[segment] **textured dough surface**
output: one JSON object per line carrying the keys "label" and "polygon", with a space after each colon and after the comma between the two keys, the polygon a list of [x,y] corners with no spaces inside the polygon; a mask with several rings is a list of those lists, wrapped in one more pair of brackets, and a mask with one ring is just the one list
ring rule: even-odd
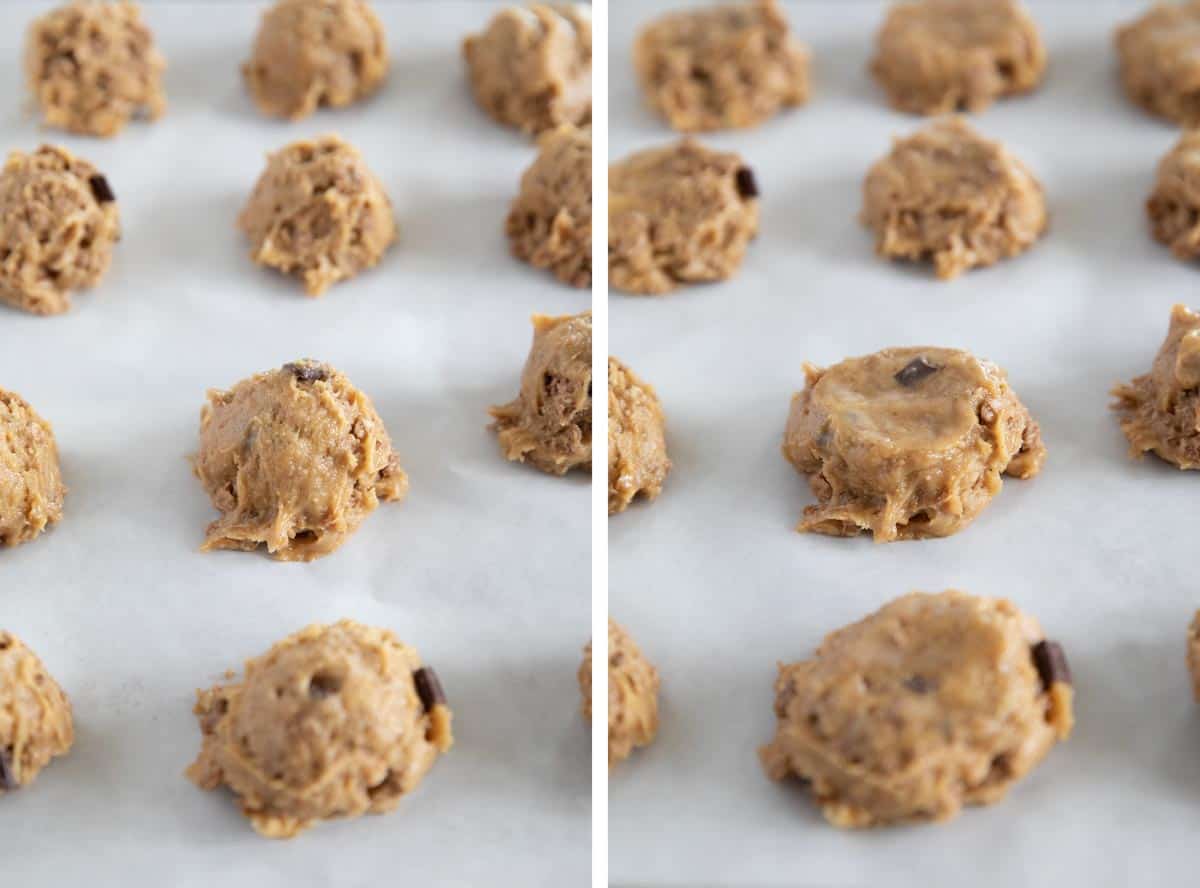
{"label": "textured dough surface", "polygon": [[68,697],[45,669],[40,659],[11,632],[0,629],[0,797],[30,785],[54,757],[66,755],[71,749],[74,739],[72,710]]}
{"label": "textured dough surface", "polygon": [[250,59],[243,65],[242,74],[256,106],[265,115],[293,120],[304,119],[320,107],[345,107],[374,93],[382,84],[388,71],[389,59],[383,27],[370,4],[364,0],[279,0],[263,14]]}
{"label": "textured dough surface", "polygon": [[226,786],[237,796],[241,810],[259,834],[272,838],[290,838],[320,820],[390,812],[418,785],[440,755],[452,747],[451,711],[443,701],[426,710],[413,675],[422,666],[417,652],[387,631],[344,620],[330,626],[313,625],[275,644],[264,656],[246,662],[243,680],[198,692],[195,710],[202,732],[202,748],[187,774],[203,790]]}
{"label": "textured dough surface", "polygon": [[230,391],[211,390],[201,416],[200,448],[193,465],[220,518],[208,527],[203,550],[232,549],[251,551],[263,545],[276,560],[309,561],[335,551],[380,503],[403,499],[409,484],[388,435],[370,400],[339,371],[326,364],[305,360],[241,381]]}
{"label": "textured dough surface", "polygon": [[610,515],[624,511],[638,494],[652,500],[660,494],[671,464],[666,451],[664,414],[656,391],[617,359],[610,357],[608,363],[608,460],[608,507]]}
{"label": "textured dough surface", "polygon": [[[627,632],[610,618],[608,625],[609,668],[608,673],[609,728],[608,757],[610,768],[630,755],[634,748],[647,746],[655,739],[658,727],[658,695],[660,680],[657,670],[646,659],[640,649]],[[582,707],[585,718],[590,721],[592,716],[592,682],[591,678],[592,650],[589,643],[578,675],[583,701]]]}
{"label": "textured dough surface", "polygon": [[1019,0],[918,0],[892,4],[877,38],[876,54],[871,63],[871,71],[895,108],[912,113],[931,115],[960,111],[981,112],[997,98],[1030,92],[1040,83],[1046,66],[1046,52],[1035,24]]}
{"label": "textured dough surface", "polygon": [[484,32],[468,37],[462,46],[472,88],[477,104],[497,122],[535,135],[563,124],[582,126],[591,123],[591,73],[592,39],[590,8],[585,4],[553,3],[532,3],[525,6],[510,6],[495,14]]}
{"label": "textured dough surface", "polygon": [[1153,235],[1160,242],[1169,246],[1176,257],[1187,260],[1200,256],[1200,132],[1192,131],[1184,133],[1180,140],[1160,161],[1154,189],[1147,202],[1147,210]]}
{"label": "textured dough surface", "polygon": [[677,131],[696,132],[757,126],[785,108],[801,105],[809,98],[809,52],[791,35],[785,14],[775,0],[755,0],[670,13],[647,26],[639,35],[634,48],[635,67],[646,99]]}
{"label": "textured dough surface", "polygon": [[1200,126],[1200,2],[1187,2],[1155,5],[1135,21],[1117,29],[1115,40],[1119,57],[1121,79],[1128,99],[1148,111],[1187,127]]}
{"label": "textured dough surface", "polygon": [[741,265],[748,243],[759,233],[758,189],[752,172],[737,154],[712,151],[689,138],[670,146],[638,152],[609,167],[609,268],[612,287],[642,296],[668,293],[681,284],[722,280],[732,277]]}
{"label": "textured dough surface", "polygon": [[62,480],[56,441],[51,426],[20,396],[0,388],[0,545],[13,546],[30,541],[61,520],[66,490]]}
{"label": "textured dough surface", "polygon": [[871,167],[864,182],[862,222],[875,233],[877,254],[894,260],[932,261],[938,278],[950,280],[970,268],[988,266],[1027,250],[1044,232],[1048,223],[1042,186],[1025,165],[1000,144],[983,138],[958,118],[935,122],[907,138],[896,140],[890,153]]}
{"label": "textured dough surface", "polygon": [[565,125],[539,137],[539,154],[521,178],[519,193],[512,203],[506,223],[506,232],[512,252],[518,258],[538,268],[551,270],[563,282],[582,288],[590,288],[592,276],[592,172],[591,127],[580,129]]}
{"label": "textured dough surface", "polygon": [[864,357],[852,358],[826,369],[805,365],[807,386],[793,398],[783,443],[784,457],[806,476],[819,503],[806,508],[798,530],[843,536],[871,532],[877,542],[947,536],[967,526],[1001,488],[1001,474],[1024,479],[1036,476],[1046,455],[1037,424],[1009,386],[1001,368],[961,350],[923,347],[887,349]]}
{"label": "textured dough surface", "polygon": [[398,236],[392,206],[382,186],[358,150],[333,134],[297,142],[269,155],[267,164],[237,222],[252,244],[252,258],[256,263],[302,278],[309,296],[320,296],[331,286],[377,264]]}
{"label": "textured dough surface", "polygon": [[47,125],[79,134],[110,137],[120,133],[133,118],[157,119],[167,110],[162,80],[167,65],[141,15],[139,7],[129,2],[100,3],[81,0],[60,7],[35,20],[27,33],[24,62],[27,81]]}
{"label": "textured dough surface", "polygon": [[502,452],[508,460],[526,462],[549,474],[562,475],[573,469],[590,470],[592,437],[592,374],[591,359],[592,319],[590,311],[578,315],[553,317],[540,315],[533,316],[534,335],[531,349],[522,373],[519,394],[512,402],[490,408]]}
{"label": "textured dough surface", "polygon": [[1046,681],[1035,661],[1033,646],[1045,640],[1038,623],[1006,600],[983,598],[952,591],[934,595],[915,593],[901,597],[865,619],[830,634],[809,660],[780,666],[776,686],[777,735],[759,754],[771,779],[797,778],[806,782],[828,822],[846,828],[954,818],[963,806],[996,803],[1072,730],[1073,692],[1068,680]]}

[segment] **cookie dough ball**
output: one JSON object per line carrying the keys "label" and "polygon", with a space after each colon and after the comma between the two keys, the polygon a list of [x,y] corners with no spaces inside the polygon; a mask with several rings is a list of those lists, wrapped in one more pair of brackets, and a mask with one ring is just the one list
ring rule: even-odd
{"label": "cookie dough ball", "polygon": [[757,235],[759,221],[758,188],[752,171],[737,154],[712,151],[689,139],[671,146],[638,152],[609,168],[609,268],[612,287],[638,295],[658,295],[672,291],[681,284],[722,280],[732,277],[740,267],[749,242]]}
{"label": "cookie dough ball", "polygon": [[1025,165],[1000,144],[984,139],[959,118],[935,122],[911,136],[895,141],[892,152],[872,166],[864,182],[862,220],[876,235],[876,252],[885,258],[932,262],[939,279],[951,279],[970,268],[990,266],[1000,260],[1018,255],[1034,244],[1047,228],[1047,214],[1042,187]]}
{"label": "cookie dough ball", "polygon": [[319,107],[345,107],[376,92],[386,78],[389,62],[383,26],[366,0],[279,0],[263,15],[250,60],[243,65],[242,73],[255,104],[263,114],[297,121],[312,114]]}
{"label": "cookie dough ball", "polygon": [[637,73],[648,102],[679,132],[696,132],[757,126],[783,109],[804,104],[809,96],[809,53],[792,37],[785,15],[775,0],[755,0],[670,13],[649,25],[640,34],[633,50]]}
{"label": "cookie dough ball", "polygon": [[890,348],[865,357],[851,358],[825,370],[806,364],[807,387],[793,398],[783,443],[784,457],[806,476],[819,504],[807,507],[797,530],[842,536],[871,532],[877,542],[948,536],[966,527],[1002,487],[1001,474],[1023,479],[1036,476],[1046,455],[1037,424],[1009,386],[1003,370],[960,349],[926,348]]}
{"label": "cookie dough ball", "polygon": [[502,453],[509,460],[527,462],[547,473],[561,476],[574,469],[591,470],[592,417],[591,312],[577,315],[552,317],[535,314],[533,343],[522,373],[519,395],[506,405],[492,407],[489,412],[495,421],[492,427],[497,432]]}
{"label": "cookie dough ball", "polygon": [[1187,261],[1200,256],[1200,132],[1187,132],[1159,164],[1155,187],[1146,204],[1153,236],[1160,242],[1169,246],[1176,257]]}
{"label": "cookie dough ball", "polygon": [[451,712],[434,671],[422,665],[416,650],[400,642],[392,632],[343,620],[331,626],[313,625],[275,644],[264,656],[246,662],[243,680],[198,692],[195,710],[202,733],[202,748],[187,774],[199,788],[211,790],[225,784],[238,797],[239,807],[257,832],[268,838],[290,838],[320,820],[391,812],[418,786],[438,757],[452,747]]}
{"label": "cookie dough ball", "polygon": [[[645,658],[640,649],[624,629],[610,619],[608,633],[609,668],[608,673],[609,727],[608,756],[610,768],[630,755],[634,748],[648,746],[656,737],[658,726],[658,696],[660,680],[657,670]],[[583,700],[582,711],[589,722],[592,716],[592,651],[589,643],[578,676]]]}
{"label": "cookie dough ball", "polygon": [[871,73],[885,91],[892,106],[906,112],[930,115],[960,111],[981,112],[997,98],[1030,92],[1040,83],[1046,66],[1046,52],[1036,26],[1021,3],[1016,0],[918,0],[893,4],[878,35],[876,54],[871,63]]}
{"label": "cookie dough ball", "polygon": [[200,448],[194,462],[195,472],[221,517],[209,525],[203,550],[232,549],[251,551],[263,546],[279,561],[310,561],[337,550],[379,503],[402,500],[409,484],[382,421],[368,397],[331,365],[304,359],[244,380],[229,391],[212,390],[201,415]]}
{"label": "cookie dough ball", "polygon": [[563,124],[582,126],[591,123],[591,73],[592,41],[590,7],[585,4],[553,3],[532,3],[526,6],[511,6],[497,13],[483,33],[466,38],[462,49],[477,104],[497,122],[534,135]]}
{"label": "cookie dough ball", "polygon": [[610,515],[624,511],[639,493],[652,501],[660,494],[671,465],[666,452],[664,415],[656,391],[617,359],[610,357],[608,363],[609,428],[608,505]]}
{"label": "cookie dough ball", "polygon": [[12,633],[0,629],[0,797],[30,785],[53,758],[67,754],[73,745],[74,737],[72,709],[68,697],[46,670],[39,658]]}
{"label": "cookie dough ball", "polygon": [[1192,678],[1194,697],[1200,703],[1200,611],[1198,611],[1188,628],[1187,649],[1187,660],[1188,668]]}
{"label": "cookie dough ball", "polygon": [[1135,21],[1118,29],[1116,35],[1121,79],[1127,95],[1132,102],[1150,112],[1187,127],[1200,126],[1200,2],[1157,4]]}
{"label": "cookie dough ball", "polygon": [[29,404],[18,395],[0,388],[0,544],[11,547],[35,539],[48,528],[61,520],[66,490],[62,480],[56,441],[50,424],[37,414]]}
{"label": "cookie dough ball", "polygon": [[24,64],[27,80],[47,126],[81,134],[108,137],[116,135],[134,118],[157,119],[167,110],[162,80],[167,65],[136,5],[129,2],[97,2],[78,0],[34,20],[27,35]]}
{"label": "cookie dough ball", "polygon": [[60,147],[43,146],[32,153],[11,152],[0,174],[0,302],[37,315],[61,314],[71,309],[71,292],[97,286],[109,268],[114,244],[120,239],[119,213],[112,189],[95,167]]}
{"label": "cookie dough ball", "polygon": [[321,296],[330,286],[377,265],[398,234],[392,206],[381,184],[357,149],[333,134],[316,139],[295,142],[268,156],[267,164],[237,222],[252,244],[252,259],[259,264],[303,279],[308,296]]}

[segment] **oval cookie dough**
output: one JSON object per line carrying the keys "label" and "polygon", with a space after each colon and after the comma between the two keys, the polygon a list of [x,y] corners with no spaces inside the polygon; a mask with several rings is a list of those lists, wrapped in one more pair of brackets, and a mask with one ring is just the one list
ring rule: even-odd
{"label": "oval cookie dough", "polygon": [[1060,645],[1047,641],[1037,622],[1007,601],[948,591],[937,595],[914,593],[899,598],[867,618],[828,635],[811,659],[778,667],[775,708],[778,724],[774,740],[760,750],[761,761],[772,780],[794,777],[807,783],[826,820],[838,827],[857,828],[913,821],[947,821],[965,806],[998,802],[1012,785],[1034,768],[1053,746],[1067,738],[1073,725],[1071,677]]}
{"label": "oval cookie dough", "polygon": [[53,758],[67,754],[73,745],[74,735],[72,710],[68,697],[46,670],[39,658],[11,632],[0,629],[0,797],[30,785]]}
{"label": "oval cookie dough", "polygon": [[210,790],[225,784],[237,797],[240,809],[258,833],[268,838],[290,838],[320,820],[390,812],[414,791],[439,756],[452,747],[451,713],[434,671],[422,667],[418,653],[387,631],[344,620],[330,626],[313,625],[275,644],[265,655],[246,662],[243,680],[198,692],[195,711],[202,733],[202,751],[186,773],[198,787]]}
{"label": "oval cookie dough", "polygon": [[12,547],[35,539],[48,528],[61,520],[66,490],[62,480],[56,441],[50,424],[40,417],[26,401],[16,394],[0,388],[0,545]]}
{"label": "oval cookie dough", "polygon": [[[608,756],[610,768],[630,755],[634,748],[648,746],[656,737],[658,726],[658,696],[660,680],[657,670],[645,658],[640,649],[628,634],[610,618],[608,625],[608,709],[609,723]],[[578,675],[583,701],[582,708],[584,716],[590,722],[592,715],[592,649],[588,644]]]}
{"label": "oval cookie dough", "polygon": [[653,501],[660,494],[671,465],[666,452],[664,415],[656,391],[617,359],[610,357],[608,363],[608,486],[608,507],[610,515],[624,511],[639,494]]}
{"label": "oval cookie dough", "polygon": [[231,391],[211,390],[201,416],[200,448],[194,462],[195,472],[221,517],[209,525],[203,550],[232,549],[251,551],[263,546],[279,561],[309,561],[337,550],[381,501],[399,501],[407,494],[408,482],[382,421],[369,399],[339,371],[329,365],[305,359],[239,382]]}
{"label": "oval cookie dough", "polygon": [[[1200,132],[1193,131],[1185,133],[1159,164],[1154,189],[1147,202],[1147,210],[1153,235],[1160,242],[1169,246],[1176,257],[1187,261],[1200,256]],[[1200,29],[1200,18],[1196,26]]]}
{"label": "oval cookie dough", "polygon": [[1115,40],[1119,58],[1122,84],[1130,101],[1150,112],[1187,127],[1200,126],[1200,1],[1156,4],[1136,20],[1116,30]]}

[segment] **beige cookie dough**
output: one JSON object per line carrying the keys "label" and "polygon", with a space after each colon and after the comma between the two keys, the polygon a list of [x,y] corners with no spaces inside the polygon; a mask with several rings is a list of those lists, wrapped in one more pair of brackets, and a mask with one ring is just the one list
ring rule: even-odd
{"label": "beige cookie dough", "polygon": [[580,127],[591,123],[591,73],[592,39],[590,7],[582,3],[533,3],[508,7],[497,13],[482,33],[467,37],[462,47],[471,85],[477,104],[497,122],[534,135],[566,123]]}
{"label": "beige cookie dough", "polygon": [[[635,748],[648,746],[655,738],[658,728],[658,697],[660,678],[656,668],[648,662],[637,645],[624,629],[610,619],[608,625],[608,710],[609,724],[608,757],[610,767],[627,758]],[[582,710],[585,718],[590,722],[592,715],[592,651],[589,643],[578,676],[583,699]]]}
{"label": "beige cookie dough", "polygon": [[1152,193],[1147,202],[1147,210],[1153,235],[1160,242],[1169,246],[1176,257],[1187,261],[1200,257],[1200,132],[1192,131],[1186,133],[1159,163],[1156,182]]}
{"label": "beige cookie dough", "polygon": [[242,680],[198,692],[195,711],[202,733],[202,751],[186,773],[198,787],[208,790],[227,785],[257,833],[270,838],[289,838],[321,820],[391,812],[418,786],[440,755],[452,747],[451,712],[434,671],[423,666],[415,649],[400,642],[392,632],[344,620],[329,626],[313,625],[284,639],[260,657],[247,661]]}
{"label": "beige cookie dough", "polygon": [[783,455],[800,472],[808,476],[817,504],[807,507],[797,530],[842,536],[871,532],[877,542],[947,536],[964,529],[1002,488],[1001,474],[1027,480],[1038,473],[1046,455],[1037,424],[1009,386],[1002,369],[959,349],[923,348],[890,348],[865,357],[851,358],[825,369],[805,364],[807,387],[793,398],[784,436]]}
{"label": "beige cookie dough", "polygon": [[780,666],[776,686],[777,734],[759,753],[767,774],[776,781],[792,777],[805,781],[827,821],[840,828],[858,828],[916,821],[946,821],[956,816],[963,806],[996,803],[1058,743],[1067,739],[1073,726],[1073,688],[1063,648],[1047,640],[1037,622],[1008,601],[949,591],[939,594],[913,593],[899,598],[863,620],[830,634],[809,660]]}
{"label": "beige cookie dough", "polygon": [[264,115],[295,120],[305,118],[321,107],[344,107],[373,94],[383,83],[390,63],[383,26],[367,0],[278,0],[262,17],[250,60],[243,65],[242,74],[255,104]]}
{"label": "beige cookie dough", "polygon": [[647,101],[677,131],[696,132],[757,126],[783,109],[804,104],[809,96],[809,52],[791,35],[786,16],[776,0],[752,0],[721,5],[702,7],[671,13],[653,22],[640,33],[634,48],[634,63]]}
{"label": "beige cookie dough", "polygon": [[520,390],[516,399],[507,404],[490,408],[502,453],[509,460],[526,462],[547,473],[561,476],[574,469],[590,471],[592,436],[592,319],[590,311],[578,315],[553,317],[540,315],[533,316],[534,332],[532,346],[521,376]]}
{"label": "beige cookie dough", "polygon": [[0,545],[12,547],[35,539],[47,529],[61,520],[67,490],[62,481],[57,445],[51,426],[20,396],[0,388]]}
{"label": "beige cookie dough", "polygon": [[892,107],[911,113],[931,115],[960,111],[979,112],[998,98],[1030,92],[1040,84],[1046,65],[1046,51],[1034,22],[1019,0],[917,0],[892,4],[877,38],[876,53],[870,65],[871,73],[887,95]]}
{"label": "beige cookie dough", "polygon": [[114,245],[120,238],[120,222],[116,199],[106,178],[91,164],[60,147],[43,146],[31,153],[11,152],[0,174],[0,303],[37,315],[62,314],[70,309],[72,292],[97,286],[109,268]]}
{"label": "beige cookie dough", "polygon": [[133,119],[157,120],[165,111],[167,102],[162,82],[167,63],[155,44],[153,35],[142,19],[139,7],[129,2],[95,2],[80,0],[60,7],[35,20],[27,33],[24,61],[27,82],[47,126],[80,134],[108,137],[116,135]]}
{"label": "beige cookie dough", "polygon": [[368,397],[331,365],[304,359],[239,382],[231,391],[211,390],[201,415],[199,451],[194,460],[194,471],[221,517],[209,525],[203,550],[228,549],[251,551],[263,545],[276,560],[311,561],[337,550],[381,502],[400,501],[407,493],[408,481],[382,422]]}
{"label": "beige cookie dough", "polygon": [[29,786],[53,758],[65,755],[70,751],[74,740],[72,709],[68,697],[45,669],[40,659],[11,632],[0,629],[0,797]]}
{"label": "beige cookie dough", "polygon": [[660,494],[671,465],[666,453],[665,420],[660,401],[654,389],[639,378],[619,360],[610,357],[608,363],[608,461],[608,507],[610,515],[624,511],[639,494],[653,501]]}
{"label": "beige cookie dough", "polygon": [[864,182],[861,221],[875,233],[877,254],[890,259],[924,262],[931,260],[939,279],[951,279],[971,268],[989,266],[1005,258],[1014,257],[1032,246],[1045,231],[1048,223],[1043,188],[1027,167],[1001,144],[983,138],[960,119],[954,118],[935,122],[911,136],[896,140],[890,153],[871,167]]}
{"label": "beige cookie dough", "polygon": [[1187,665],[1192,679],[1194,699],[1200,703],[1200,611],[1198,611],[1189,626],[1187,636]]}
{"label": "beige cookie dough", "polygon": [[1130,101],[1150,112],[1187,127],[1200,126],[1200,2],[1158,3],[1136,20],[1116,30],[1115,40],[1119,58],[1122,84]]}
{"label": "beige cookie dough", "polygon": [[753,173],[738,154],[710,150],[689,138],[670,146],[638,152],[609,167],[609,262],[610,284],[617,289],[638,295],[661,295],[683,284],[723,280],[732,277],[740,267],[749,242],[759,233],[758,187]]}

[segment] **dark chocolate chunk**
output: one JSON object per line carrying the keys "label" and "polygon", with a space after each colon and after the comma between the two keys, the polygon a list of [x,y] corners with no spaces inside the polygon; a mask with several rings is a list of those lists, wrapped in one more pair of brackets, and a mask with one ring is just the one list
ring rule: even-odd
{"label": "dark chocolate chunk", "polygon": [[903,681],[904,686],[916,694],[924,694],[929,693],[936,689],[936,683],[931,681],[920,675],[913,675]]}
{"label": "dark chocolate chunk", "polygon": [[101,204],[115,201],[115,195],[110,186],[106,178],[100,174],[94,174],[89,179],[89,185],[96,201]]}
{"label": "dark chocolate chunk", "polygon": [[911,361],[903,368],[894,375],[895,380],[902,386],[909,387],[916,385],[924,379],[936,372],[939,368],[932,364],[923,356],[919,356]]}
{"label": "dark chocolate chunk", "polygon": [[427,712],[431,711],[437,705],[443,705],[447,703],[447,698],[435,671],[430,667],[423,667],[414,672],[414,680],[417,691]]}
{"label": "dark chocolate chunk", "polygon": [[1060,644],[1052,641],[1044,640],[1032,646],[1032,658],[1046,690],[1056,683],[1072,684],[1072,678],[1069,666],[1064,652]]}
{"label": "dark chocolate chunk", "polygon": [[18,790],[20,786],[13,771],[10,751],[6,749],[0,749],[0,791],[9,792]]}
{"label": "dark chocolate chunk", "polygon": [[737,189],[740,196],[745,199],[757,198],[760,194],[753,171],[748,167],[741,167],[736,171],[735,180]]}
{"label": "dark chocolate chunk", "polygon": [[342,679],[335,675],[324,672],[320,672],[310,677],[309,688],[309,697],[314,700],[321,700],[338,694],[342,686]]}
{"label": "dark chocolate chunk", "polygon": [[308,383],[327,380],[329,375],[326,369],[321,365],[309,362],[296,362],[285,364],[284,369],[292,373],[298,381]]}

